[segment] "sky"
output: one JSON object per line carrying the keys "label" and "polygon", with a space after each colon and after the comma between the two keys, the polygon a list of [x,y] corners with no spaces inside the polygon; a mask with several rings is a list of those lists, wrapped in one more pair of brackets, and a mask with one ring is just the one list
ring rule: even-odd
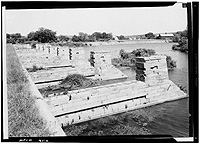
{"label": "sky", "polygon": [[83,32],[89,34],[96,32],[102,32],[111,33],[114,35],[134,35],[145,34],[149,32],[157,33],[174,32],[185,30],[187,26],[187,9],[182,7],[182,3],[177,3],[173,6],[166,7],[142,8],[104,8],[96,9],[98,8],[82,9],[45,9],[41,10],[37,9],[31,10],[6,10],[6,16],[5,20],[6,28],[6,33],[12,34],[13,33],[20,33],[25,36],[32,31],[37,31],[41,27],[47,28],[57,32],[57,35],[78,35],[79,32]]}

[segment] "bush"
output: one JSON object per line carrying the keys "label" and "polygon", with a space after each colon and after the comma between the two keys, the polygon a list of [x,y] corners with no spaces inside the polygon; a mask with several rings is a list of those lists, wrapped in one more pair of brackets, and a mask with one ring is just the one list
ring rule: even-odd
{"label": "bush", "polygon": [[30,72],[35,72],[39,70],[43,70],[45,68],[41,67],[38,67],[35,65],[34,64],[32,68],[27,68],[27,71]]}
{"label": "bush", "polygon": [[93,83],[93,80],[89,79],[84,76],[80,74],[71,74],[73,75],[68,75],[66,78],[61,81],[59,85],[64,85],[64,86],[69,88],[69,90],[79,88],[85,88],[90,86],[93,85],[94,81]]}
{"label": "bush", "polygon": [[[156,54],[155,50],[151,49],[147,49],[141,48],[139,49],[133,50],[132,52],[128,53],[124,50],[122,48],[119,53],[120,57],[121,58],[113,58],[112,60],[112,64],[117,67],[124,66],[132,67],[135,68],[135,64],[136,62],[135,58],[138,57],[148,57],[152,55],[155,55]],[[167,64],[168,70],[173,70],[176,66],[176,61],[172,60],[173,59],[169,56],[167,56],[166,61],[167,59]],[[175,44],[174,47],[175,48],[176,48]],[[140,75],[139,78],[137,79],[140,79]]]}
{"label": "bush", "polygon": [[123,59],[127,59],[128,58],[128,54],[126,53],[124,49],[121,49],[119,53],[120,57]]}
{"label": "bush", "polygon": [[150,55],[155,55],[155,50],[151,49],[146,49],[142,48],[144,49],[141,48],[139,49],[133,50],[131,53],[135,55],[135,57],[140,57],[140,56],[145,57],[152,56]]}
{"label": "bush", "polygon": [[31,46],[32,49],[35,49],[36,47],[36,43],[32,43]]}
{"label": "bush", "polygon": [[177,32],[176,40],[174,37],[173,43],[174,42],[178,42],[178,45],[177,46],[173,45],[172,48],[172,50],[179,50],[179,51],[187,53],[188,51],[188,33],[187,29],[181,32]]}
{"label": "bush", "polygon": [[113,58],[111,61],[114,66],[119,67],[123,66],[126,67],[131,67],[135,66],[135,59],[132,58],[128,59],[117,58]]}
{"label": "bush", "polygon": [[173,45],[172,48],[172,50],[178,50],[179,49],[178,45]]}
{"label": "bush", "polygon": [[127,66],[134,67],[135,65],[136,60],[135,59],[136,57],[145,56],[150,56],[155,54],[155,50],[149,49],[143,49],[145,48],[141,49],[142,48],[134,50],[133,51],[129,53],[127,52],[123,49],[121,49],[119,53],[120,57],[121,58],[114,58],[112,59],[112,63],[113,65],[118,67],[121,66]]}
{"label": "bush", "polygon": [[168,56],[166,55],[167,66],[169,71],[174,69],[176,66],[176,61],[172,60],[171,56]]}

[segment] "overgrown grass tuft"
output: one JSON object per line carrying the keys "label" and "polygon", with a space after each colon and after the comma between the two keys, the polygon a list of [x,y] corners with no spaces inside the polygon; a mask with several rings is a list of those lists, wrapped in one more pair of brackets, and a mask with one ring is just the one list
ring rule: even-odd
{"label": "overgrown grass tuft", "polygon": [[43,67],[39,67],[35,65],[34,64],[32,68],[27,68],[27,71],[30,72],[35,72],[39,70],[44,70],[44,68]]}
{"label": "overgrown grass tuft", "polygon": [[84,76],[80,74],[70,74],[72,75],[68,75],[65,79],[64,78],[60,84],[61,85],[66,85],[70,87],[70,89],[71,89],[81,88],[79,87],[84,88],[91,86],[93,84],[93,80],[91,79],[89,79]]}
{"label": "overgrown grass tuft", "polygon": [[7,75],[7,89],[8,111],[8,127],[9,137],[35,137],[50,136],[51,134],[47,128],[46,127],[46,123],[38,114],[38,110],[35,106],[35,100],[31,95],[30,91],[29,90],[29,84],[27,79],[23,72],[22,66],[21,65],[12,45],[7,45],[6,54],[6,63],[7,69],[6,67]]}

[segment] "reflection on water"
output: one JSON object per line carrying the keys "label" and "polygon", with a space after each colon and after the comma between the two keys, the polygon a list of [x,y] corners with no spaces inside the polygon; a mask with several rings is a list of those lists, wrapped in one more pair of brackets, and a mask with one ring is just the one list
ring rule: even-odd
{"label": "reflection on water", "polygon": [[[77,129],[83,128],[79,134],[80,135],[115,135],[120,134],[120,135],[124,134],[128,135],[128,134],[132,135],[137,134],[167,134],[171,135],[175,137],[189,137],[189,99],[184,99],[157,105],[124,113],[111,116],[83,123],[68,127],[69,131],[73,127],[77,127]],[[90,50],[97,51],[111,51],[111,58],[118,57],[120,49],[124,49],[125,51],[130,52],[134,49],[141,48],[154,49],[157,54],[165,54],[170,56],[177,61],[177,68],[173,71],[169,71],[169,79],[173,81],[174,83],[179,84],[188,88],[188,55],[180,52],[171,50],[173,43],[166,43],[162,44],[134,44],[118,45],[104,46],[88,47],[84,49],[88,58]],[[130,68],[121,68],[120,70],[124,72],[125,74],[129,76],[129,79],[135,79],[135,71]]]}

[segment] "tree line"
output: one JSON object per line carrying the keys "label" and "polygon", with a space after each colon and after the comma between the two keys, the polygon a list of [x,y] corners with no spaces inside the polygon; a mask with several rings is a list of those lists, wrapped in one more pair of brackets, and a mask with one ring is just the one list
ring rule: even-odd
{"label": "tree line", "polygon": [[177,42],[178,44],[177,45],[173,45],[172,48],[173,50],[177,50],[185,53],[188,53],[188,29],[187,29],[183,31],[180,31],[176,32],[175,36],[173,40],[173,42]]}
{"label": "tree line", "polygon": [[[113,39],[113,37],[112,33],[100,32],[95,32],[90,35],[86,33],[81,32],[80,31],[78,35],[69,36],[63,35],[56,36],[56,31],[51,31],[53,30],[48,29],[41,27],[43,28],[39,28],[37,31],[33,32],[33,31],[28,34],[27,36],[23,36],[19,33],[11,34],[6,34],[7,42],[8,43],[14,43],[12,44],[19,43],[28,43],[34,41],[36,41],[42,43],[62,42],[70,42],[68,41],[77,42],[86,42],[103,41],[108,41]],[[124,38],[123,36],[120,38]]]}
{"label": "tree line", "polygon": [[[23,36],[19,33],[11,34],[6,34],[7,42],[8,43],[13,43],[11,44],[20,43],[29,43],[33,41],[43,43],[64,42],[90,42],[101,41],[105,41],[114,40],[117,36],[117,40],[128,40],[128,38],[123,35],[115,36],[114,37],[112,33],[100,32],[95,32],[91,34],[91,35],[80,31],[78,35],[69,36],[65,35],[61,35],[57,36],[55,31],[45,28],[42,27],[37,30],[38,31],[28,33],[28,35],[27,36]],[[152,33],[150,32],[146,34],[145,33],[145,38],[148,39],[154,39],[155,37],[156,36]]]}

